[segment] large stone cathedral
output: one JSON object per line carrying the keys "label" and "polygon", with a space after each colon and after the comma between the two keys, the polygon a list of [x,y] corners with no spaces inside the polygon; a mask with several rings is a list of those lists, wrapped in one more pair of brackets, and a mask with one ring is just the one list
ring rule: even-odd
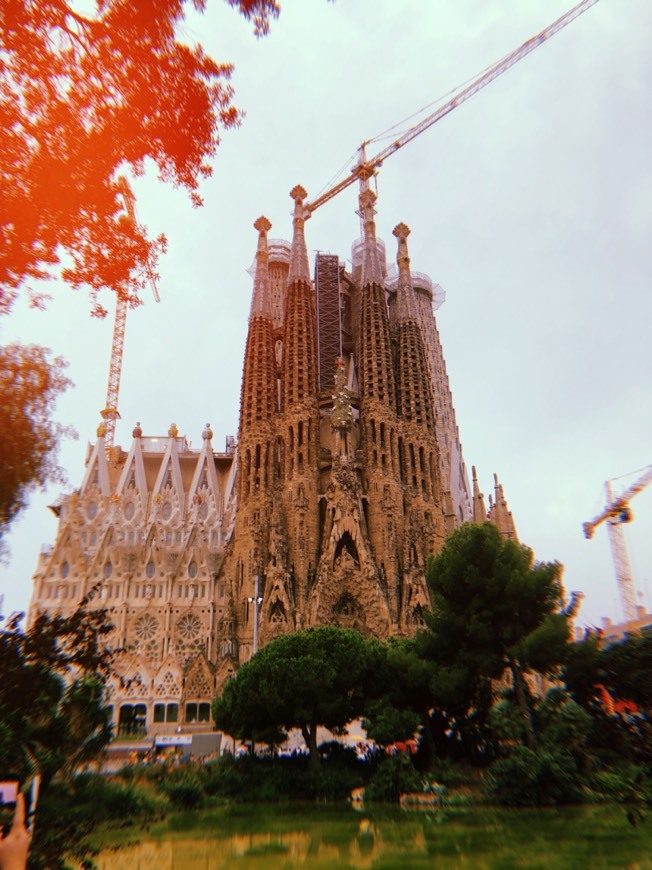
{"label": "large stone cathedral", "polygon": [[434,310],[444,293],[428,276],[411,271],[407,242],[410,230],[404,223],[396,225],[396,266],[387,267],[384,243],[375,237],[374,194],[368,189],[359,196],[364,236],[353,245],[351,272],[336,255],[317,254],[312,277],[304,235],[306,191],[295,186],[292,242],[269,238],[270,222],[262,216],[254,225],[258,235],[248,333],[244,361],[238,438],[228,438],[224,452],[214,450],[210,425],[203,430],[201,449],[192,449],[173,423],[165,437],[147,437],[136,424],[130,449],[105,448],[103,426],[89,449],[81,487],[52,506],[60,522],[54,545],[42,551],[35,574],[31,611],[70,612],[92,590],[92,606],[107,607],[114,625],[111,644],[122,649],[110,693],[116,726],[124,731],[151,734],[205,727],[210,719],[210,702],[227,678],[261,646],[279,634],[326,623],[351,628],[381,638],[413,635],[429,602],[425,573],[427,555],[438,552],[449,534],[463,522],[492,520],[506,537],[517,536],[498,480],[488,514],[474,473],[470,490]]}

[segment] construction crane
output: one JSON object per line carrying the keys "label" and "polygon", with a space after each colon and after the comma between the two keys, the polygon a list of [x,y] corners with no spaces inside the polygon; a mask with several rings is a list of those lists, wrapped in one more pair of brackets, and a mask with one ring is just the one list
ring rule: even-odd
{"label": "construction crane", "polygon": [[[114,440],[116,423],[120,416],[118,409],[118,402],[123,354],[127,308],[128,303],[125,297],[116,292],[116,306],[113,329],[109,372],[105,408],[100,412],[105,424],[104,441],[107,455],[111,454]],[[129,220],[136,224],[135,197],[126,178],[122,175],[118,180],[120,191],[122,195]],[[160,301],[153,273],[149,269],[147,275],[156,302]]]}
{"label": "construction crane", "polygon": [[351,170],[351,174],[332,186],[305,205],[308,215],[323,205],[358,180],[363,190],[368,186],[369,179],[375,175],[385,160],[484,88],[598,2],[598,0],[583,0],[538,34],[527,41],[514,51],[487,69],[466,86],[459,89],[452,98],[418,123],[410,127],[401,135],[372,158],[366,159],[366,147],[372,140],[364,141],[358,150],[358,161]]}
{"label": "construction crane", "polygon": [[629,505],[632,498],[643,490],[652,480],[652,464],[644,470],[643,474],[618,497],[613,497],[612,486],[613,480],[605,481],[606,504],[603,510],[592,520],[583,524],[584,535],[587,539],[591,539],[596,528],[606,521],[624,618],[628,622],[637,618],[636,591],[629,559],[622,525],[631,522],[633,518]]}

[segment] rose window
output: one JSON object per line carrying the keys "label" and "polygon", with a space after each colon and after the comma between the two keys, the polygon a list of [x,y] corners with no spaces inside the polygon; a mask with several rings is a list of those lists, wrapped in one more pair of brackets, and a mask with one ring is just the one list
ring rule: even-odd
{"label": "rose window", "polygon": [[199,620],[195,617],[191,615],[185,615],[178,621],[177,628],[178,636],[182,642],[186,642],[194,640],[199,634],[201,626]]}
{"label": "rose window", "polygon": [[198,655],[204,651],[204,639],[202,636],[202,628],[200,620],[191,614],[187,614],[178,621],[176,628],[177,639],[175,646],[176,657],[180,664],[184,667]]}
{"label": "rose window", "polygon": [[141,641],[147,641],[153,639],[158,632],[158,622],[152,615],[144,615],[136,622],[135,631],[137,638]]}

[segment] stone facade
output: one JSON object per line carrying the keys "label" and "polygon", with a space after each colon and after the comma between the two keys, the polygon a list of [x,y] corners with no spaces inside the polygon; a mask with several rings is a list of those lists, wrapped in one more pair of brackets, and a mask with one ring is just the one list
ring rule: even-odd
{"label": "stone facade", "polygon": [[499,483],[488,516],[475,478],[471,494],[465,469],[449,384],[433,311],[433,286],[427,276],[412,277],[407,247],[408,227],[400,223],[394,231],[398,245],[396,275],[387,274],[384,245],[375,237],[374,194],[365,190],[359,201],[365,236],[354,245],[351,273],[336,257],[318,255],[314,283],[311,278],[303,226],[309,216],[302,187],[294,188],[293,241],[268,240],[269,220],[259,217],[253,292],[243,370],[238,442],[228,438],[225,452],[214,451],[210,426],[205,426],[200,449],[192,449],[173,424],[166,437],[144,437],[138,424],[129,451],[105,448],[102,426],[89,452],[81,488],[52,506],[60,519],[56,543],[41,554],[35,575],[31,610],[69,612],[94,589],[93,603],[108,608],[115,627],[110,643],[123,649],[111,693],[117,721],[123,730],[159,732],[207,726],[211,699],[231,673],[261,645],[280,634],[313,625],[334,624],[382,638],[413,635],[429,602],[425,576],[426,559],[462,521],[494,521],[506,537],[517,535]]}

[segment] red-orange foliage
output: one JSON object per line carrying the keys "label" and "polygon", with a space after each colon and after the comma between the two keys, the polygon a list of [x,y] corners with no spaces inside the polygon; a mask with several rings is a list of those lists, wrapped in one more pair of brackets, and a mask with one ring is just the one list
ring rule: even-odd
{"label": "red-orange foliage", "polygon": [[57,450],[61,436],[70,432],[50,419],[56,398],[71,384],[63,373],[66,363],[59,358],[50,359],[49,350],[33,345],[22,346],[14,344],[0,347],[0,552],[3,537],[17,513],[25,506],[27,496],[30,491],[51,482],[60,482],[63,475],[56,461]]}
{"label": "red-orange foliage", "polygon": [[[188,0],[95,0],[96,13],[82,16],[73,0],[2,0],[0,7],[0,155],[0,314],[8,311],[17,291],[35,279],[48,277],[67,252],[63,276],[73,287],[88,286],[98,314],[97,293],[103,288],[114,289],[135,301],[148,267],[152,269],[166,239],[149,239],[144,227],[132,225],[126,218],[118,184],[119,172],[127,167],[139,175],[147,158],[155,162],[161,180],[187,189],[195,205],[200,205],[199,182],[211,174],[210,160],[215,156],[221,130],[239,125],[241,113],[232,103],[231,64],[216,63],[200,45],[190,46],[179,39],[178,31]],[[256,35],[264,35],[280,10],[276,0],[227,0],[254,24]],[[192,0],[194,7],[203,12],[206,0]]]}

